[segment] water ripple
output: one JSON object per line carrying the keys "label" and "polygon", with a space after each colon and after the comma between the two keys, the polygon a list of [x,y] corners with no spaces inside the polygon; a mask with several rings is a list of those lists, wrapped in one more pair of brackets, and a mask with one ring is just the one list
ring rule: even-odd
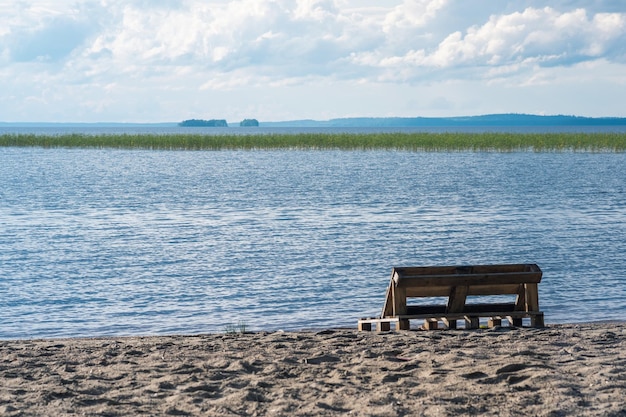
{"label": "water ripple", "polygon": [[246,322],[250,329],[293,329],[333,326],[355,326],[356,317],[378,314],[392,266],[407,265],[537,262],[545,272],[539,291],[547,322],[621,319],[626,309],[626,280],[623,272],[626,247],[626,159],[624,154],[548,153],[442,153],[306,151],[272,151],[170,152],[2,148],[0,152],[0,338],[220,332],[229,323]]}

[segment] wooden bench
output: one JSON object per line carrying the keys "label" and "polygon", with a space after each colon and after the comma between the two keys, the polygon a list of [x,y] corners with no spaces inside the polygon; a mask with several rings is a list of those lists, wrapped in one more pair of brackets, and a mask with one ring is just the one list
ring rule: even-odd
{"label": "wooden bench", "polygon": [[[383,309],[380,317],[362,319],[358,321],[358,330],[372,330],[372,325],[376,325],[378,331],[388,331],[393,323],[398,330],[409,330],[411,319],[424,319],[424,328],[430,330],[439,328],[439,322],[443,323],[444,328],[457,329],[457,321],[464,320],[466,329],[474,329],[480,327],[480,318],[487,318],[490,327],[502,324],[502,320],[507,320],[511,326],[522,326],[524,318],[529,318],[531,327],[544,327],[544,314],[539,310],[538,293],[538,285],[542,277],[542,271],[537,264],[508,264],[502,265],[446,266],[416,267],[397,267],[393,268]],[[511,295],[514,301],[503,303],[467,303],[470,296]],[[438,305],[411,305],[406,302],[408,298],[447,297],[447,303]]]}

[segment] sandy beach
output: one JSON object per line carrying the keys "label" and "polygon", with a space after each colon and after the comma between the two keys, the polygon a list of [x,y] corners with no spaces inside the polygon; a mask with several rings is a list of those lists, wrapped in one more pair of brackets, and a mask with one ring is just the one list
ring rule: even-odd
{"label": "sandy beach", "polygon": [[245,415],[308,416],[327,415],[394,416],[490,415],[497,416],[626,416],[626,323],[552,325],[542,329],[499,328],[468,331],[463,330],[391,332],[358,332],[354,329],[332,329],[314,332],[271,332],[176,336],[0,341],[0,416],[41,416],[64,415],[106,416],[153,415],[206,415],[239,416]]}

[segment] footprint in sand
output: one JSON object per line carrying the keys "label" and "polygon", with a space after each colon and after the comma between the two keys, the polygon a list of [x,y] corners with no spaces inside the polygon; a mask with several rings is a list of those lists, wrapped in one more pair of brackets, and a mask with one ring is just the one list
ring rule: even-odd
{"label": "footprint in sand", "polygon": [[322,363],[335,362],[339,362],[340,358],[335,356],[325,355],[320,355],[322,356],[318,356],[304,359],[304,363],[307,364],[313,364],[318,365]]}
{"label": "footprint in sand", "polygon": [[527,369],[531,365],[521,363],[518,363],[514,364],[510,364],[498,369],[495,374],[512,373],[517,372],[521,370]]}
{"label": "footprint in sand", "polygon": [[461,377],[465,379],[469,379],[472,380],[477,379],[484,378],[488,376],[486,373],[478,371],[469,373],[465,374],[462,374]]}

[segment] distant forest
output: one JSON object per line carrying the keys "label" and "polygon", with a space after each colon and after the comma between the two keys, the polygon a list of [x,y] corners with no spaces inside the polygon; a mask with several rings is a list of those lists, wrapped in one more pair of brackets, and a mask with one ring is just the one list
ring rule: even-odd
{"label": "distant forest", "polygon": [[185,120],[180,123],[179,122],[179,126],[184,127],[228,127],[227,121],[223,119],[213,119],[209,120],[195,119],[188,119],[190,120]]}
{"label": "distant forest", "polygon": [[360,118],[348,118],[332,119],[327,121],[305,120],[300,120],[280,122],[264,122],[261,126],[272,127],[288,126],[293,127],[404,127],[437,126],[613,126],[626,125],[626,118],[606,117],[597,118],[562,115],[549,116],[518,114],[495,114],[489,115],[458,117],[418,117]]}

